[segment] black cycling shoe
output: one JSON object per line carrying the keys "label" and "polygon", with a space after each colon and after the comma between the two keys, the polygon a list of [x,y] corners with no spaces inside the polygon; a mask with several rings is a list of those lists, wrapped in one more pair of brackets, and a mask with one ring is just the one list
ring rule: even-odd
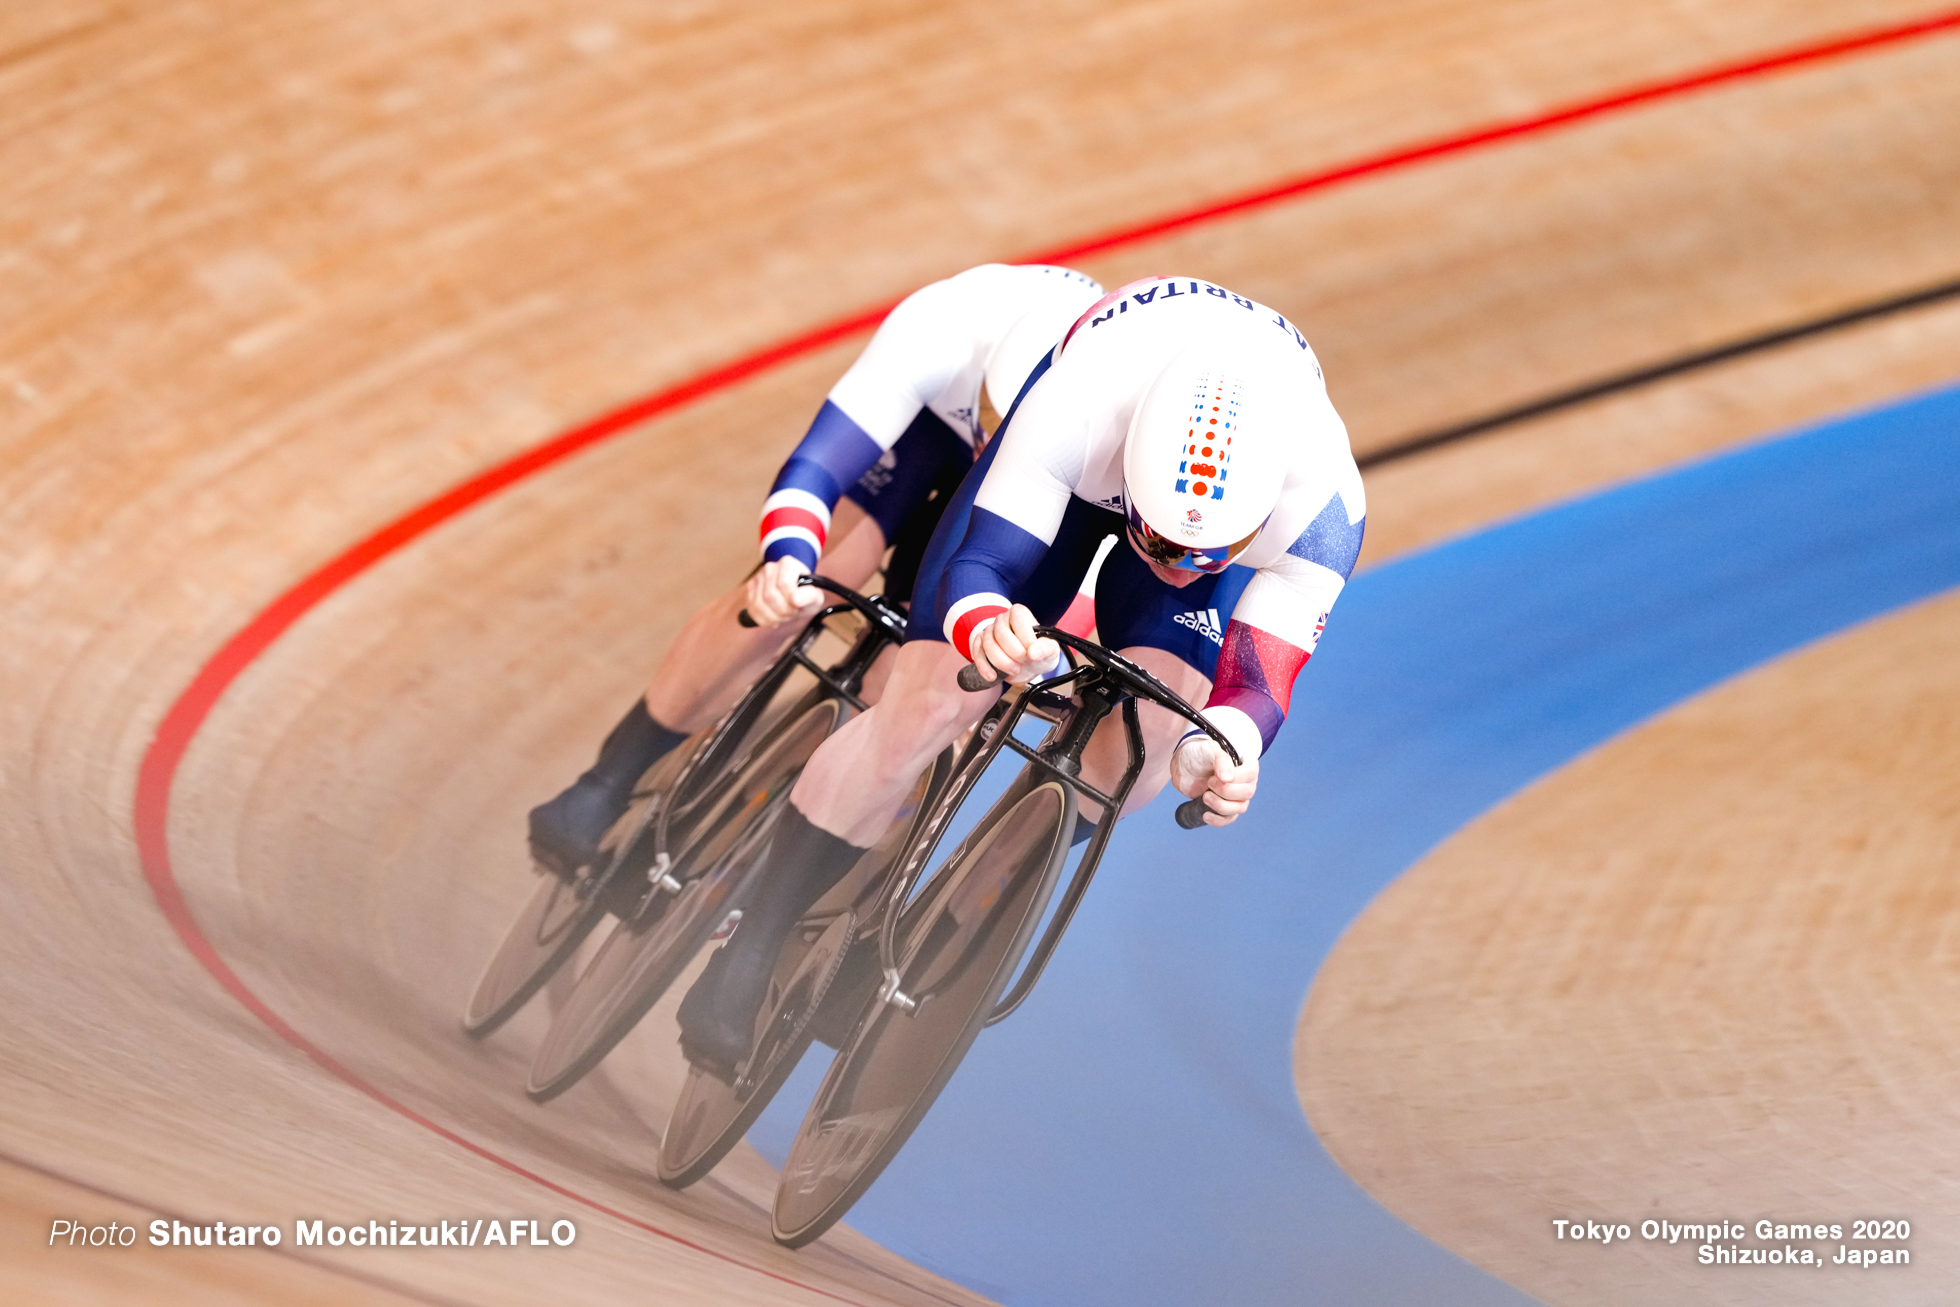
{"label": "black cycling shoe", "polygon": [[531,854],[538,863],[569,881],[581,867],[591,866],[599,859],[599,842],[629,806],[633,787],[648,768],[686,739],[686,734],[663,727],[649,713],[643,699],[637,699],[606,738],[594,765],[558,796],[532,809],[528,817]]}
{"label": "black cycling shoe", "polygon": [[529,812],[529,841],[531,854],[538,863],[562,878],[573,879],[581,867],[591,866],[599,859],[599,842],[628,806],[611,788],[582,777],[557,796]]}
{"label": "black cycling shoe", "polygon": [[766,871],[731,938],[713,956],[677,1011],[683,1053],[695,1066],[732,1084],[735,1072],[751,1053],[755,1023],[783,944],[798,920],[849,872],[866,850],[812,825],[792,803],[786,805],[762,857]]}
{"label": "black cycling shoe", "polygon": [[728,972],[732,949],[726,945],[711,956],[699,979],[684,998],[677,1015],[681,1030],[680,1045],[688,1062],[732,1086],[738,1069],[751,1053],[755,1017],[765,996],[774,961],[773,953],[768,960],[770,967],[742,966],[740,980],[732,984]]}

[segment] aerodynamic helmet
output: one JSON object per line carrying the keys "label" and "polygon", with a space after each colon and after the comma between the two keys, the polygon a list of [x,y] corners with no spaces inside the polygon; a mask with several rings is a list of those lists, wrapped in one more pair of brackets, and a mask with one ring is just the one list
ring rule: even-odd
{"label": "aerodynamic helmet", "polygon": [[1165,566],[1206,573],[1220,572],[1251,545],[1277,505],[1289,463],[1289,440],[1277,424],[1279,392],[1272,375],[1245,353],[1200,342],[1185,347],[1157,374],[1134,412],[1123,454],[1124,498],[1131,542],[1146,558]]}

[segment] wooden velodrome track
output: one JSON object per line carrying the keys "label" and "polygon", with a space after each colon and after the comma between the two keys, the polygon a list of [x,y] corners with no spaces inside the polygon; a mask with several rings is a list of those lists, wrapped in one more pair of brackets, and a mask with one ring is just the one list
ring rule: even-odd
{"label": "wooden velodrome track", "polygon": [[[1681,1],[1636,12],[1590,0],[1052,5],[283,4],[29,0],[0,14],[0,541],[4,1046],[5,1276],[35,1299],[966,1302],[974,1297],[844,1231],[795,1256],[767,1242],[768,1167],[747,1153],[683,1197],[657,1192],[644,1173],[680,1064],[651,1030],[548,1112],[518,1093],[538,1014],[479,1047],[458,1037],[453,1014],[526,879],[521,813],[576,770],[693,604],[746,568],[761,488],[861,336],[801,354],[529,477],[380,560],[240,666],[183,754],[169,792],[167,855],[189,916],[224,967],[325,1058],[422,1121],[364,1095],[240,1006],[158,908],[132,828],[141,767],[166,716],[216,652],[302,576],[461,481],[595,415],[976,262],[1053,248],[1360,158],[1936,12],[1931,5]],[[1840,1216],[1913,1214],[1923,1266],[1883,1292],[1950,1301],[1953,1036],[1945,871],[1956,863],[1960,609],[1949,598],[1849,634],[1673,712],[1531,790],[1453,840],[1364,914],[1330,962],[1302,1020],[1302,1096],[1329,1149],[1387,1206],[1438,1241],[1547,1301],[1793,1300],[1771,1280],[1691,1280],[1638,1245],[1610,1264],[1522,1235],[1554,1214],[1643,1210],[1663,1189],[1704,1211],[1796,1193]],[[1108,285],[1149,270],[1193,271],[1277,305],[1308,330],[1360,452],[1628,368],[1960,277],[1960,35],[1933,32],[1751,76],[1385,172],[1079,259]],[[1373,471],[1367,563],[1601,484],[1960,373],[1960,306],[1949,300],[1759,353]],[[518,1214],[580,1221],[576,1248],[486,1254],[67,1254],[40,1248],[49,1218],[155,1215],[250,1221]],[[1802,1020],[1770,965],[1792,947],[1816,952],[1830,1019]],[[1845,849],[1871,891],[1851,914],[1805,915],[1801,889],[1844,874]],[[1545,993],[1583,994],[1588,1043]],[[1871,667],[1861,699],[1840,696],[1845,666]]]}

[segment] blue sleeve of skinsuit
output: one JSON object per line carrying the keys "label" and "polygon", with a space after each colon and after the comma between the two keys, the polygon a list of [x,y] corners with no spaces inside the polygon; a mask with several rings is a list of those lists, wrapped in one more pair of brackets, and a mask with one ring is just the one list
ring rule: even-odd
{"label": "blue sleeve of skinsuit", "polygon": [[[799,490],[814,496],[832,510],[845,490],[878,461],[885,451],[834,403],[826,400],[807,432],[783,466],[771,487],[771,494],[785,490]],[[804,539],[779,539],[764,548],[765,562],[792,555],[814,570],[818,561],[815,549]]]}

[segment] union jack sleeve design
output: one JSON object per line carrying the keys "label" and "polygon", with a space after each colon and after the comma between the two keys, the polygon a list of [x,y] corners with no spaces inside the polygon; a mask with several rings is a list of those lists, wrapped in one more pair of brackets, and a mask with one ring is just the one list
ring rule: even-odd
{"label": "union jack sleeve design", "polygon": [[1349,523],[1347,502],[1337,491],[1288,549],[1286,554],[1324,567],[1344,578],[1351,576],[1364,536],[1365,518]]}
{"label": "union jack sleeve design", "polygon": [[996,593],[984,592],[967,596],[954,603],[947,611],[944,621],[944,631],[949,642],[968,661],[975,660],[970,641],[975,631],[985,622],[1009,610],[1010,602],[1006,596]]}
{"label": "union jack sleeve design", "polygon": [[772,562],[781,557],[794,556],[814,570],[823,551],[831,516],[831,506],[815,495],[801,489],[783,489],[773,492],[764,502],[760,526],[760,541],[764,559]]}
{"label": "union jack sleeve design", "polygon": [[[1293,683],[1311,656],[1312,648],[1301,648],[1277,636],[1234,619],[1226,627],[1213,688],[1205,708],[1230,707],[1244,713],[1258,727],[1263,748],[1270,748],[1288,711]],[[1316,636],[1326,620],[1322,613]]]}

